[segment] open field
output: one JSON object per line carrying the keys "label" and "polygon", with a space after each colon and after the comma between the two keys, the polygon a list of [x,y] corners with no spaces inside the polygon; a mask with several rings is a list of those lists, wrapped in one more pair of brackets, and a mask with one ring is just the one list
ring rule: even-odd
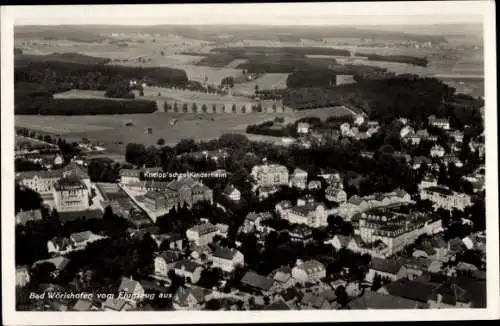
{"label": "open field", "polygon": [[264,74],[260,77],[254,80],[242,83],[238,83],[234,85],[233,92],[236,93],[248,94],[250,95],[254,93],[255,89],[255,85],[258,85],[259,89],[264,90],[281,89],[286,88],[286,81],[289,74],[282,74],[277,73],[273,74]]}
{"label": "open field", "polygon": [[105,96],[105,92],[104,91],[82,90],[77,89],[73,89],[65,92],[59,93],[54,94],[53,97],[56,99],[76,99],[74,98],[83,99],[88,98],[109,99],[114,99]]}
{"label": "open field", "polygon": [[[254,124],[273,119],[278,116],[284,117],[289,121],[293,121],[303,117],[314,116],[324,119],[331,116],[347,115],[351,113],[343,108],[329,108],[282,113],[225,114],[216,115],[204,114],[161,113],[125,115],[79,116],[31,116],[21,115],[15,116],[15,125],[52,134],[59,135],[72,141],[79,141],[84,137],[103,144],[111,153],[123,154],[126,143],[133,142],[154,145],[159,138],[164,138],[168,144],[174,144],[185,138],[192,138],[198,140],[205,140],[216,138],[225,133],[244,133],[247,125]],[[169,122],[173,119],[178,119],[177,124],[172,127]],[[152,128],[152,134],[145,133],[146,128]],[[129,121],[133,122],[134,126],[124,126]]]}

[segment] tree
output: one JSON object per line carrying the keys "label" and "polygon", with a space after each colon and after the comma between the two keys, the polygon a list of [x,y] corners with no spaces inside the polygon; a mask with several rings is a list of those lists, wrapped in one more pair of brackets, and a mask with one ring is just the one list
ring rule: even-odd
{"label": "tree", "polygon": [[380,275],[376,273],[375,273],[371,289],[372,291],[376,291],[382,287],[382,280]]}
{"label": "tree", "polygon": [[162,146],[165,144],[165,140],[163,138],[159,138],[157,141],[157,145]]}
{"label": "tree", "polygon": [[237,108],[235,104],[233,104],[232,108],[232,112],[235,113],[236,113]]}
{"label": "tree", "polygon": [[345,306],[348,302],[348,296],[345,287],[341,285],[336,288],[335,293],[337,298],[337,302],[342,306]]}

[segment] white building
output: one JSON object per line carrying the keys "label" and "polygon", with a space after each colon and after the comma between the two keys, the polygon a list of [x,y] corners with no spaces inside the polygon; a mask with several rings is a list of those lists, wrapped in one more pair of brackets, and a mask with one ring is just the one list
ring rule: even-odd
{"label": "white building", "polygon": [[425,188],[420,191],[420,196],[422,200],[428,199],[434,203],[434,208],[443,208],[451,211],[452,209],[464,210],[464,208],[472,205],[471,199],[469,195],[462,193],[458,193],[450,190],[449,188],[435,186],[431,187]]}
{"label": "white building", "polygon": [[301,205],[299,203],[297,206],[293,207],[286,211],[282,218],[287,220],[291,223],[302,224],[315,228],[327,225],[327,219],[329,212],[323,204],[314,202],[309,202]]}
{"label": "white building", "polygon": [[201,276],[201,272],[203,271],[203,267],[195,262],[190,260],[185,259],[175,263],[174,267],[174,271],[176,275],[183,277],[187,279],[188,283],[195,284],[200,280]]}
{"label": "white building", "polygon": [[449,120],[445,119],[441,119],[434,117],[436,116],[431,115],[430,117],[429,115],[428,121],[429,125],[446,130],[449,130],[450,128],[450,124]]}
{"label": "white building", "polygon": [[311,260],[303,262],[301,260],[297,260],[296,266],[292,270],[292,277],[299,282],[304,283],[309,282],[313,283],[319,281],[326,276],[326,270],[325,266],[321,263],[315,260]]}
{"label": "white building", "polygon": [[300,134],[308,134],[310,130],[310,124],[305,122],[301,122],[297,124],[297,133]]}
{"label": "white building", "polygon": [[405,125],[400,131],[400,136],[401,138],[405,138],[410,135],[414,134],[415,132],[414,128],[410,127],[412,126]]}
{"label": "white building", "polygon": [[241,192],[233,185],[229,185],[225,188],[224,193],[224,195],[228,198],[233,201],[240,201],[241,199]]}
{"label": "white building", "polygon": [[296,168],[293,173],[290,179],[290,186],[292,187],[296,187],[300,189],[305,189],[307,186],[308,173],[300,168]]}
{"label": "white building", "polygon": [[431,149],[430,152],[430,156],[433,157],[443,157],[445,154],[445,150],[442,146],[438,145],[434,145]]}
{"label": "white building", "polygon": [[218,232],[218,228],[210,223],[200,224],[195,226],[191,228],[186,231],[186,236],[189,241],[194,242],[198,246],[204,246],[212,243],[214,237]]}
{"label": "white building", "polygon": [[265,164],[263,165],[259,165],[252,168],[251,174],[254,179],[259,186],[271,186],[288,185],[289,181],[289,174],[288,170],[285,166],[276,164]]}
{"label": "white building", "polygon": [[213,267],[219,268],[223,271],[229,273],[233,272],[236,267],[244,265],[244,258],[243,254],[239,251],[233,248],[217,247],[213,255],[212,254],[212,259]]}
{"label": "white building", "polygon": [[179,253],[175,252],[176,251],[167,250],[169,251],[164,251],[154,259],[155,276],[156,275],[163,277],[167,277],[170,270],[172,270],[175,265],[175,263],[179,261]]}

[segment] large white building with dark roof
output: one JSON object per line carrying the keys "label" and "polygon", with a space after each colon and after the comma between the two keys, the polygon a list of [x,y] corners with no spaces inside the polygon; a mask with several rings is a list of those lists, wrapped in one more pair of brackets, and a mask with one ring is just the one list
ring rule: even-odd
{"label": "large white building with dark roof", "polygon": [[467,207],[472,205],[471,197],[467,194],[455,192],[447,188],[438,186],[434,186],[425,188],[420,191],[420,196],[422,200],[429,200],[433,202],[435,208],[443,208],[451,211],[454,209],[463,210]]}
{"label": "large white building with dark roof", "polygon": [[53,186],[53,195],[55,206],[58,212],[77,211],[83,211],[89,209],[90,205],[89,190],[83,182],[79,178],[71,176],[62,178],[56,181]]}
{"label": "large white building with dark roof", "polygon": [[244,257],[242,253],[236,249],[231,248],[222,247],[218,246],[212,256],[212,260],[213,266],[219,268],[223,271],[228,273],[233,272],[236,267],[244,265]]}
{"label": "large white building with dark roof", "polygon": [[266,164],[262,165],[259,165],[252,168],[251,174],[258,186],[271,186],[288,185],[289,181],[289,174],[288,170],[285,166],[276,164]]}

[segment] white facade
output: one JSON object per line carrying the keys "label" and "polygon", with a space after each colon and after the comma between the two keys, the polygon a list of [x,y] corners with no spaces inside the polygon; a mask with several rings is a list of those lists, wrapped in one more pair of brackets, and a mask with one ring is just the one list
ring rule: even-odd
{"label": "white facade", "polygon": [[252,169],[251,175],[259,186],[271,186],[288,185],[289,181],[289,173],[287,168],[282,165],[273,164],[269,165],[264,165],[254,166]]}
{"label": "white facade", "polygon": [[436,208],[443,208],[451,211],[452,209],[464,210],[464,208],[472,205],[471,199],[469,195],[462,193],[457,193],[450,190],[446,188],[438,187],[428,187],[420,191],[420,196],[423,201],[427,199],[433,202]]}
{"label": "white facade", "polygon": [[297,206],[287,210],[282,218],[286,219],[291,223],[300,224],[304,224],[310,227],[316,228],[327,225],[327,219],[329,212],[324,205],[315,203],[311,203],[301,206]]}
{"label": "white facade", "polygon": [[234,269],[238,266],[243,266],[244,264],[244,257],[242,253],[238,251],[237,250],[235,254],[231,259],[224,257],[219,257],[215,255],[212,256],[212,259],[213,267],[220,268],[222,271],[230,273],[234,271]]}
{"label": "white facade", "polygon": [[302,283],[309,282],[313,283],[319,281],[326,276],[326,269],[324,265],[314,260],[303,262],[298,262],[296,266],[292,270],[292,277],[296,280]]}

